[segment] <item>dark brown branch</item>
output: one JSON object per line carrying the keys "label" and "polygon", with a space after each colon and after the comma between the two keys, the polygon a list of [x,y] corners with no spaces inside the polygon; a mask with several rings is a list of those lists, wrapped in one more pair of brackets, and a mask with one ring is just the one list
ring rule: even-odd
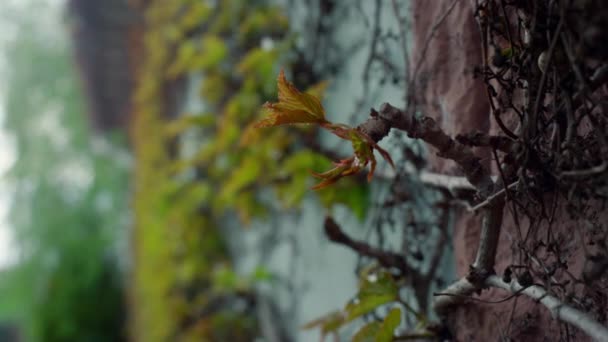
{"label": "dark brown branch", "polygon": [[473,207],[469,209],[467,209],[471,212],[476,212],[491,205],[501,198],[502,198],[506,195],[506,191],[515,189],[519,184],[519,181],[512,182],[509,186],[498,191]]}
{"label": "dark brown branch", "polygon": [[466,178],[476,187],[482,197],[487,197],[493,192],[494,187],[489,168],[483,165],[480,158],[474,154],[470,148],[456,141],[443,132],[443,131],[432,118],[428,117],[417,118],[414,114],[403,111],[385,102],[380,108],[378,114],[373,116],[365,122],[358,126],[359,129],[370,136],[374,141],[378,141],[388,134],[391,128],[395,128],[407,132],[409,137],[420,139],[424,141],[437,149],[439,156],[455,161],[463,170]]}
{"label": "dark brown branch", "polygon": [[514,143],[514,141],[504,136],[494,136],[479,132],[463,134],[458,134],[455,139],[460,143],[467,146],[478,147],[491,147],[498,150],[502,152],[508,153],[512,151]]}
{"label": "dark brown branch", "polygon": [[393,267],[399,269],[402,275],[409,275],[413,274],[413,270],[407,263],[404,257],[400,254],[388,251],[384,251],[374,247],[366,243],[354,240],[345,234],[333,218],[327,216],[324,223],[324,228],[326,236],[332,241],[343,245],[352,249],[358,254],[375,259],[383,266],[387,268]]}
{"label": "dark brown branch", "polygon": [[[476,188],[482,197],[486,198],[493,194],[495,185],[488,167],[483,165],[479,157],[474,154],[470,148],[454,140],[443,131],[431,117],[418,118],[412,114],[394,107],[388,103],[384,103],[378,112],[373,111],[370,119],[358,126],[358,129],[370,136],[374,141],[378,141],[388,134],[392,127],[407,132],[409,137],[421,139],[437,149],[440,157],[450,159],[456,162],[464,172],[465,176]],[[475,283],[483,282],[486,277],[493,273],[494,261],[502,220],[502,211],[504,204],[504,199],[498,198],[485,209],[482,221],[482,230],[480,238],[480,243],[475,261],[471,270],[470,280]]]}
{"label": "dark brown branch", "polygon": [[537,119],[541,102],[544,98],[545,92],[545,86],[549,72],[548,66],[551,62],[564,21],[564,13],[562,8],[559,22],[553,35],[549,49],[546,53],[546,62],[547,68],[543,71],[537,88],[536,89],[535,100],[531,109],[527,128],[529,129],[525,133],[526,135],[523,137],[529,141],[537,135]]}
{"label": "dark brown branch", "polygon": [[[475,155],[470,148],[451,138],[440,128],[432,118],[426,117],[418,118],[385,102],[378,112],[365,122],[358,126],[361,131],[369,135],[374,141],[378,141],[388,134],[392,127],[407,132],[410,137],[421,139],[437,149],[439,156],[453,160],[459,165],[464,172],[465,176],[476,188],[484,198],[491,196],[495,187],[489,168],[481,164],[480,158]],[[490,204],[483,210],[482,227],[477,255],[467,279],[456,283],[449,287],[445,292],[466,293],[470,294],[482,287],[486,278],[492,274],[494,265],[502,221],[504,200],[501,196],[488,203]],[[439,302],[435,304],[435,308],[439,310],[451,304],[460,303],[462,299],[440,297]]]}

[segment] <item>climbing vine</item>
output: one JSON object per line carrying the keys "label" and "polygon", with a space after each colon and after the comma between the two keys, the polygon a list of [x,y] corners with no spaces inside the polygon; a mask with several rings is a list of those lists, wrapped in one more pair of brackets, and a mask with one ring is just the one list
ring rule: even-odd
{"label": "climbing vine", "polygon": [[[142,341],[173,340],[206,340],[227,341],[248,340],[260,332],[254,312],[256,302],[255,283],[271,281],[272,277],[261,264],[251,275],[238,274],[233,270],[223,228],[235,212],[244,227],[254,221],[272,217],[278,199],[284,209],[296,210],[314,181],[309,171],[330,167],[330,160],[322,154],[303,147],[307,141],[314,141],[317,130],[309,127],[267,131],[262,134],[251,125],[264,115],[259,109],[264,102],[272,99],[277,90],[275,81],[277,72],[293,63],[293,37],[288,34],[288,22],[281,8],[264,3],[234,0],[222,1],[213,6],[205,1],[151,1],[145,6],[144,62],[140,68],[134,111],[132,134],[136,157],[135,193],[134,202],[136,226],[133,239],[136,264],[132,292],[134,337]],[[366,212],[367,184],[351,181],[318,193],[319,200],[328,208],[337,203],[345,203],[362,219]],[[185,84],[198,90],[195,108],[181,108],[175,98]],[[327,83],[309,85],[309,92],[321,98]]]}

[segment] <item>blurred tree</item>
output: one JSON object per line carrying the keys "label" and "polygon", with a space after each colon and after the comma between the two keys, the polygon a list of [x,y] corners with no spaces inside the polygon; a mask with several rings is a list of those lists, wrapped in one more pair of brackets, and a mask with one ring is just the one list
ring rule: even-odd
{"label": "blurred tree", "polygon": [[70,25],[75,51],[75,56],[83,76],[83,84],[89,99],[88,108],[89,116],[96,129],[105,130],[127,127],[131,108],[132,89],[135,85],[135,74],[139,60],[135,59],[139,51],[141,33],[143,22],[136,11],[132,10],[129,5],[129,0],[111,0],[99,1],[77,0],[67,0],[66,4],[70,15]]}
{"label": "blurred tree", "polygon": [[128,217],[125,210],[128,159],[116,135],[113,143],[90,134],[81,93],[66,37],[57,11],[38,1],[18,10],[14,9],[11,23],[14,35],[5,48],[6,60],[5,127],[14,137],[17,159],[8,175],[12,190],[12,204],[9,215],[20,255],[18,264],[11,271],[5,271],[0,286],[3,298],[12,298],[8,302],[0,304],[0,314],[17,321],[29,341],[118,341],[125,340],[123,284],[118,262],[121,257],[119,241],[123,239]]}

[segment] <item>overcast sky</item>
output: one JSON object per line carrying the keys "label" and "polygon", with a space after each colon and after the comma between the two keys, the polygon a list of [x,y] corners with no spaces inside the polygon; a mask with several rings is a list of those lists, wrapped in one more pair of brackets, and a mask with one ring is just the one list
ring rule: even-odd
{"label": "overcast sky", "polygon": [[[14,147],[8,134],[4,129],[3,124],[6,117],[4,99],[6,88],[5,77],[0,77],[0,122],[3,122],[0,126],[0,269],[14,261],[15,248],[11,238],[11,232],[7,220],[7,216],[10,203],[9,185],[5,179],[4,175],[13,163],[15,156]],[[4,13],[0,18],[0,75],[4,74],[7,66],[4,51],[6,42],[10,39],[13,32],[10,23],[7,22],[10,10],[19,1],[15,0],[0,1],[0,13]]]}
{"label": "overcast sky", "polygon": [[11,238],[11,230],[7,220],[7,216],[10,203],[10,184],[8,184],[4,175],[10,167],[15,159],[15,149],[10,135],[3,127],[4,118],[6,117],[4,101],[5,92],[8,85],[4,83],[6,78],[2,77],[7,67],[4,51],[7,42],[11,39],[14,32],[12,23],[18,19],[19,9],[34,3],[43,8],[41,5],[49,5],[42,10],[31,14],[39,16],[41,25],[53,25],[57,23],[60,6],[64,3],[64,0],[0,0],[0,121],[2,124],[0,126],[0,269],[15,261],[15,246]]}

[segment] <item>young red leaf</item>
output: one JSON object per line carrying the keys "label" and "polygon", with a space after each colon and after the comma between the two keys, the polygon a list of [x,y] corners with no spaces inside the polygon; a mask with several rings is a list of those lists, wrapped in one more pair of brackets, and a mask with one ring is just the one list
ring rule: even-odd
{"label": "young red leaf", "polygon": [[255,127],[269,127],[286,124],[311,123],[322,124],[327,123],[325,116],[325,111],[319,99],[313,95],[301,92],[291,83],[286,80],[283,69],[278,77],[278,103],[268,103],[264,104],[264,110],[270,115],[257,123],[256,122]]}
{"label": "young red leaf", "polygon": [[282,69],[278,77],[278,103],[266,103],[262,108],[270,114],[264,119],[256,123],[253,127],[269,127],[286,124],[316,124],[343,139],[351,141],[354,152],[354,156],[336,163],[334,168],[323,173],[312,173],[316,177],[323,180],[311,189],[317,190],[328,186],[336,182],[341,178],[358,172],[370,163],[370,171],[367,177],[370,182],[377,164],[374,154],[375,148],[394,169],[394,164],[388,152],[383,149],[370,137],[358,129],[342,124],[335,124],[326,120],[325,111],[319,99],[314,95],[300,92],[295,86],[286,80]]}
{"label": "young red leaf", "polygon": [[394,163],[388,152],[382,148],[370,137],[366,134],[360,131],[358,131],[362,137],[363,136],[366,139],[373,149],[376,149],[382,156],[393,168],[394,170],[395,166]]}
{"label": "young red leaf", "polygon": [[354,156],[348,159],[342,160],[338,163],[334,163],[335,167],[332,169],[323,173],[319,173],[311,172],[315,178],[323,179],[320,183],[311,188],[314,190],[316,190],[324,188],[334,183],[343,177],[357,173],[361,168]]}
{"label": "young red leaf", "polygon": [[363,168],[370,164],[370,170],[367,177],[368,181],[372,179],[377,163],[374,153],[374,148],[394,167],[393,162],[389,154],[372,140],[369,136],[355,128],[351,128],[344,125],[327,123],[322,126],[341,138],[347,140],[351,141],[354,152],[354,156],[348,159],[335,163],[336,167],[324,173],[319,174],[313,173],[315,177],[323,179],[323,181],[313,187],[314,191],[328,186],[336,182],[341,178],[358,172]]}
{"label": "young red leaf", "polygon": [[395,169],[395,166],[393,161],[388,152],[375,143],[372,146],[376,149],[389,164]]}

